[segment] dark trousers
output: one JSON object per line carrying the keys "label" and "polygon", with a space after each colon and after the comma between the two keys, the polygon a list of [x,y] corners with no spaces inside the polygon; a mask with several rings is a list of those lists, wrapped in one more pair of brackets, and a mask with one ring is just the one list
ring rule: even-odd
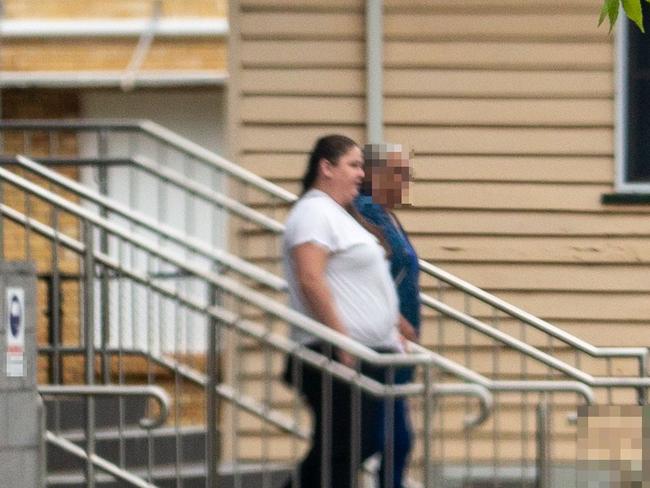
{"label": "dark trousers", "polygon": [[[293,381],[294,359],[290,357],[284,376],[285,381],[300,391],[311,408],[314,416],[312,447],[300,465],[297,477],[301,484],[294,486],[292,479],[284,488],[349,488],[362,462],[377,452],[382,452],[385,461],[385,408],[389,402],[359,391],[359,389],[304,363],[299,368],[299,379],[297,384]],[[401,478],[410,446],[410,432],[406,415],[406,404],[403,399],[391,400],[394,404],[394,443],[389,450],[394,452],[392,473],[387,473],[393,480],[393,488],[401,488]],[[386,376],[386,369],[362,364],[362,373],[384,383]],[[323,354],[324,346],[314,344],[311,349]],[[384,479],[386,470],[384,464],[380,477],[383,486],[388,486]],[[323,486],[323,470],[327,473],[328,484]]]}
{"label": "dark trousers", "polygon": [[[379,434],[385,444],[381,444],[378,450],[382,452],[382,459],[379,476],[380,487],[402,488],[403,476],[407,466],[408,458],[412,445],[412,432],[408,408],[408,401],[403,397],[394,399],[392,416],[393,422],[393,438],[390,446],[386,447],[385,433]],[[411,368],[401,368],[396,371],[395,384],[402,384],[410,382],[412,377]],[[392,464],[392,469],[387,469],[388,459],[391,451],[393,455]],[[387,481],[387,476],[389,480],[392,473],[392,486]],[[390,410],[384,416],[391,417]],[[385,423],[381,427],[385,432]],[[386,411],[391,409],[387,406]]]}

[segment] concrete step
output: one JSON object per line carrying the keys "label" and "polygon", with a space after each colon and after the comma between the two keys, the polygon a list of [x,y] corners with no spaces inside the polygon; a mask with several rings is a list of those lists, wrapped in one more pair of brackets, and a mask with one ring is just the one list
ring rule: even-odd
{"label": "concrete step", "polygon": [[[243,488],[258,488],[264,486],[271,488],[281,488],[291,475],[291,466],[279,464],[242,464],[235,466],[223,463],[219,468],[219,474],[218,487],[223,488],[233,488],[237,486]],[[174,465],[158,466],[151,474],[151,482],[161,488],[205,488],[206,478],[206,468],[204,463],[187,463],[180,466],[178,473]],[[81,472],[49,474],[46,480],[46,486],[50,487],[73,488],[83,488],[87,486],[84,476]],[[110,476],[99,472],[96,476],[96,486],[103,488],[120,488],[125,485],[115,480]],[[150,477],[146,469],[133,469],[131,473],[146,479]],[[180,479],[180,485],[176,481]]]}
{"label": "concrete step", "polygon": [[[120,432],[114,428],[97,430],[96,435],[96,454],[115,464],[119,465],[122,458],[127,468],[143,467],[148,466],[150,459],[153,466],[173,465],[178,458],[182,463],[203,462],[205,458],[206,440],[205,426],[181,427],[177,433],[174,428],[168,427],[156,429],[150,432],[135,428],[123,430],[121,434],[122,442],[120,442]],[[47,445],[47,466],[48,472],[53,473],[65,470],[72,470],[79,469],[80,464],[77,458],[55,446]],[[82,447],[84,446],[85,434],[82,430],[73,430],[61,434],[68,440]]]}
{"label": "concrete step", "polygon": [[[143,397],[124,397],[120,406],[120,399],[116,397],[101,397],[95,399],[95,422],[96,428],[102,428],[118,426],[122,415],[125,425],[137,425],[146,413],[148,400]],[[85,399],[81,398],[58,398],[45,400],[46,414],[46,424],[48,430],[61,430],[80,429],[85,427]]]}

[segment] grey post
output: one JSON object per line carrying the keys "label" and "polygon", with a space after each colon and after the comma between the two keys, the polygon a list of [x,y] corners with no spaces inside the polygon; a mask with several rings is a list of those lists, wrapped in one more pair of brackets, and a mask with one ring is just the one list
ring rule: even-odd
{"label": "grey post", "polygon": [[36,385],[36,273],[34,267],[27,263],[9,263],[0,261],[0,464],[0,478],[3,486],[18,486],[28,488],[39,488],[43,485],[42,454],[43,450],[42,409]]}
{"label": "grey post", "polygon": [[550,438],[549,425],[550,421],[547,402],[543,401],[537,405],[536,414],[537,425],[536,436],[537,453],[536,454],[536,480],[535,484],[536,488],[550,488],[550,444]]}

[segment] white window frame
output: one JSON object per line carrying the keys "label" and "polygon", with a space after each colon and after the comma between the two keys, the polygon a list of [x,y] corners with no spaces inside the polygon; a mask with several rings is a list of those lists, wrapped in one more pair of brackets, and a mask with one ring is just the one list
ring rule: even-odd
{"label": "white window frame", "polygon": [[616,28],[615,94],[616,113],[615,118],[615,189],[617,193],[650,194],[650,183],[646,182],[642,183],[627,181],[628,169],[627,153],[624,149],[628,142],[628,129],[627,125],[628,115],[627,111],[628,91],[628,78],[627,74],[628,68],[628,36],[630,24],[625,15],[621,15]]}

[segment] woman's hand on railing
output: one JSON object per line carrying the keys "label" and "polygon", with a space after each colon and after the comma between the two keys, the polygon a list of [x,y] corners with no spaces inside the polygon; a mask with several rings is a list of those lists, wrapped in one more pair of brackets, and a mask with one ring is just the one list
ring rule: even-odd
{"label": "woman's hand on railing", "polygon": [[407,319],[400,315],[399,323],[398,325],[399,331],[402,337],[408,341],[417,343],[419,338],[418,339],[418,334],[415,328]]}
{"label": "woman's hand on railing", "polygon": [[337,348],[335,353],[337,358],[340,362],[346,366],[351,368],[355,368],[357,361],[355,357],[351,354],[343,349]]}

